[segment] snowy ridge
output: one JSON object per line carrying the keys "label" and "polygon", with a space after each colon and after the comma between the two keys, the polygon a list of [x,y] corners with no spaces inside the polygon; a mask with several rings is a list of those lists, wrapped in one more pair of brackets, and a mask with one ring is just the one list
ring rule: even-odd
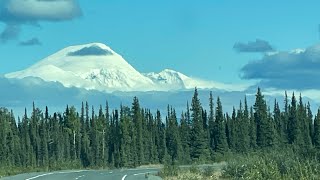
{"label": "snowy ridge", "polygon": [[61,50],[46,58],[26,69],[21,71],[6,74],[5,77],[10,78],[16,78],[21,79],[27,77],[37,77],[49,82],[59,82],[66,87],[76,87],[91,90],[91,89],[108,92],[119,91],[172,91],[188,89],[192,89],[196,87],[204,89],[212,88],[224,90],[230,90],[234,88],[234,86],[192,78],[174,70],[166,69],[158,73],[148,73],[142,74],[135,69],[120,55],[115,52],[109,47],[101,43],[93,43],[89,44],[68,47]]}

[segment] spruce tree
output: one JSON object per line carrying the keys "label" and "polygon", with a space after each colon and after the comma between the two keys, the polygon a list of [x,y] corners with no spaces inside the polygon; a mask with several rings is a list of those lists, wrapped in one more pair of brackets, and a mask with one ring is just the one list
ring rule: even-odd
{"label": "spruce tree", "polygon": [[301,134],[302,143],[303,143],[305,149],[310,149],[312,144],[310,135],[310,131],[309,126],[307,110],[303,103],[301,93],[299,97],[298,114],[298,122]]}
{"label": "spruce tree", "polygon": [[232,150],[234,150],[236,149],[236,145],[238,145],[238,136],[237,138],[238,124],[237,122],[236,111],[234,107],[233,108],[232,114],[230,119],[229,114],[226,118],[227,120],[226,124],[227,132],[226,136],[227,138],[228,147]]}
{"label": "spruce tree", "polygon": [[233,128],[232,122],[233,124],[232,120],[233,121],[230,117],[228,113],[226,113],[226,124],[225,122],[226,126],[226,133],[227,143],[230,150],[234,150],[234,142],[233,144],[234,140],[233,134],[232,130],[233,132],[232,126]]}
{"label": "spruce tree", "polygon": [[148,109],[147,112],[147,123],[148,141],[148,145],[147,145],[149,152],[150,156],[148,160],[148,163],[153,163],[151,164],[159,163],[158,160],[158,153],[156,145],[156,134],[157,130],[155,120],[152,114],[150,109]]}
{"label": "spruce tree", "polygon": [[238,128],[235,128],[236,134],[236,150],[239,152],[243,153],[248,151],[249,147],[249,142],[250,144],[249,137],[249,116],[247,104],[246,99],[245,97],[245,107],[243,111],[241,100],[240,103],[239,109],[237,114],[236,127]]}
{"label": "spruce tree", "polygon": [[137,152],[136,150],[137,156],[137,165],[141,165],[144,161],[144,157],[143,140],[142,133],[143,135],[142,122],[142,118],[140,106],[139,101],[137,97],[134,97],[132,105],[132,118],[135,125],[135,137]]}
{"label": "spruce tree", "polygon": [[191,159],[190,158],[190,127],[188,125],[186,117],[185,119],[185,114],[182,112],[181,116],[180,125],[179,131],[180,129],[181,145],[183,150],[182,153],[182,163],[186,163],[186,164],[190,163]]}
{"label": "spruce tree", "polygon": [[280,143],[282,141],[285,144],[287,144],[289,141],[288,127],[289,123],[289,119],[290,109],[289,102],[287,94],[286,90],[285,92],[284,105],[284,112],[281,113],[281,121],[280,123],[282,124],[281,135],[282,133],[282,136],[283,134],[282,139],[280,135],[281,140],[280,139]]}
{"label": "spruce tree", "polygon": [[67,107],[66,113],[65,111],[66,130],[69,134],[71,140],[70,145],[71,143],[71,152],[70,152],[72,160],[74,161],[79,158],[78,153],[76,152],[78,152],[77,148],[79,148],[80,148],[78,143],[78,147],[77,146],[78,138],[80,138],[79,134],[80,132],[80,123],[76,110],[74,106],[73,106],[70,108]]}
{"label": "spruce tree", "polygon": [[94,108],[92,105],[92,109],[90,123],[90,144],[91,148],[90,155],[90,164],[95,165],[97,164],[98,156],[99,150],[98,152],[99,147],[97,133],[97,125],[96,123],[97,117],[96,117]]}
{"label": "spruce tree", "polygon": [[215,117],[216,123],[216,129],[217,133],[216,140],[216,152],[220,154],[224,154],[224,153],[228,152],[228,146],[226,137],[225,126],[224,118],[223,113],[222,105],[220,99],[220,97],[218,97],[217,100],[217,106],[215,116],[216,114],[216,119]]}
{"label": "spruce tree", "polygon": [[[301,134],[301,124],[303,124],[299,121],[296,98],[295,97],[294,93],[293,93],[291,102],[289,118],[288,123],[288,141],[290,144],[294,144],[298,146],[300,146],[304,144],[303,141]],[[302,107],[301,108],[302,110]]]}
{"label": "spruce tree", "polygon": [[244,106],[244,108],[242,122],[241,121],[242,125],[242,129],[241,127],[242,131],[241,135],[243,138],[243,152],[247,152],[249,150],[250,146],[250,145],[249,128],[250,124],[248,104],[247,103],[247,99],[245,95]]}
{"label": "spruce tree", "polygon": [[39,133],[41,141],[40,150],[41,154],[40,155],[40,165],[41,167],[45,167],[48,171],[49,162],[48,145],[48,134],[46,126],[46,124],[45,120],[42,120],[40,126],[40,131]]}
{"label": "spruce tree", "polygon": [[315,115],[314,126],[314,131],[313,142],[314,146],[318,149],[320,149],[320,110],[319,108],[316,117]]}
{"label": "spruce tree", "polygon": [[209,145],[211,153],[215,150],[215,134],[216,136],[215,127],[214,111],[214,107],[212,91],[210,92],[209,103],[209,109],[210,107],[209,114],[209,120],[208,124],[209,132],[208,131],[209,135]]}
{"label": "spruce tree", "polygon": [[10,141],[8,141],[10,130],[10,123],[9,119],[8,110],[4,108],[1,108],[0,111],[0,130],[1,134],[0,143],[0,156],[1,168],[5,168],[6,166],[10,166],[9,156],[10,150],[8,146],[8,145]]}
{"label": "spruce tree", "polygon": [[191,138],[191,144],[190,149],[191,153],[190,155],[192,159],[193,160],[197,161],[198,160],[203,161],[210,157],[209,145],[207,140],[206,139],[206,134],[203,128],[202,112],[202,108],[198,95],[197,87],[195,90],[194,95],[192,99],[191,110],[192,123]]}
{"label": "spruce tree", "polygon": [[165,161],[165,157],[167,153],[166,140],[166,136],[165,127],[164,123],[163,123],[161,118],[161,114],[159,110],[157,110],[156,117],[156,122],[158,138],[156,142],[157,147],[158,151],[158,156],[159,162],[163,164]]}
{"label": "spruce tree", "polygon": [[110,136],[110,119],[109,106],[108,101],[106,101],[105,108],[105,126],[104,131],[105,129],[104,138],[104,148],[105,150],[104,155],[105,163],[104,161],[104,166],[107,166],[109,161],[109,152]]}
{"label": "spruce tree", "polygon": [[275,146],[276,142],[276,140],[274,126],[272,119],[270,117],[268,112],[266,103],[259,87],[256,96],[256,100],[254,106],[255,113],[254,114],[255,120],[257,124],[257,145],[261,148],[271,147]]}
{"label": "spruce tree", "polygon": [[99,167],[104,166],[106,161],[105,156],[106,158],[105,152],[106,154],[105,136],[106,132],[106,124],[105,115],[104,115],[102,106],[100,105],[98,116],[96,123],[97,139],[98,149],[98,157],[99,157],[97,161],[98,161],[97,164]]}
{"label": "spruce tree", "polygon": [[278,142],[279,140],[280,144],[282,144],[286,142],[286,136],[284,130],[284,121],[281,116],[281,111],[278,103],[275,99],[273,114],[273,117],[275,125],[275,127],[277,134],[276,134],[278,138]]}
{"label": "spruce tree", "polygon": [[121,161],[120,163],[121,167],[128,167],[129,165],[130,147],[130,140],[131,142],[129,131],[129,123],[130,123],[128,115],[128,111],[126,108],[126,107],[121,106],[120,113],[120,152]]}
{"label": "spruce tree", "polygon": [[84,103],[82,102],[80,118],[80,128],[81,140],[80,155],[81,163],[84,167],[88,167],[90,164],[89,158],[90,144],[89,139],[89,135],[87,131],[86,122]]}
{"label": "spruce tree", "polygon": [[182,157],[182,149],[180,137],[179,132],[177,119],[175,110],[171,108],[170,110],[168,106],[168,116],[170,117],[167,117],[168,121],[167,129],[166,131],[166,135],[167,151],[171,158],[170,161],[173,163],[180,161],[181,161]]}
{"label": "spruce tree", "polygon": [[249,127],[250,127],[249,131],[250,143],[250,149],[252,150],[256,149],[257,145],[257,124],[255,120],[253,109],[252,105],[250,108],[250,123]]}
{"label": "spruce tree", "polygon": [[307,113],[307,122],[309,126],[309,135],[311,139],[311,143],[313,144],[314,128],[313,114],[312,113],[310,104],[308,101],[307,107],[307,111],[306,109]]}

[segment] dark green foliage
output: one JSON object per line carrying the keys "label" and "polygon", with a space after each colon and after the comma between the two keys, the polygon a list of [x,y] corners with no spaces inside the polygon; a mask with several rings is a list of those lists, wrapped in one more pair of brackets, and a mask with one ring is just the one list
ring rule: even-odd
{"label": "dark green foliage", "polygon": [[240,106],[236,116],[235,118],[235,110],[234,110],[232,118],[233,125],[232,128],[232,134],[234,139],[233,142],[235,147],[236,152],[244,153],[248,151],[250,146],[249,129],[249,113],[246,98],[245,99],[245,106],[243,110],[242,104],[240,101]]}
{"label": "dark green foliage", "polygon": [[172,163],[177,161],[177,162],[182,160],[182,147],[181,142],[176,115],[175,110],[171,108],[170,110],[168,106],[168,118],[167,116],[168,121],[166,133],[166,143],[168,154],[170,155]]}
{"label": "dark green foliage", "polygon": [[186,119],[184,113],[182,113],[180,122],[180,126],[179,130],[181,142],[182,150],[181,160],[183,164],[189,164],[191,162],[190,155],[190,131],[191,131]]}
{"label": "dark green foliage", "polygon": [[318,109],[318,111],[314,121],[314,129],[313,142],[314,146],[318,149],[320,149],[320,109]]}
{"label": "dark green foliage", "polygon": [[216,125],[215,125],[214,108],[213,97],[212,92],[210,92],[209,103],[209,111],[208,134],[209,146],[212,154],[216,147],[215,144],[216,131],[215,130]]}
{"label": "dark green foliage", "polygon": [[237,136],[236,138],[236,130],[238,130],[236,122],[236,113],[235,108],[233,108],[232,115],[231,119],[227,113],[226,116],[226,121],[227,119],[226,126],[226,132],[227,142],[230,149],[234,150],[236,145],[237,144],[235,144],[238,138]]}
{"label": "dark green foliage", "polygon": [[[197,88],[191,102],[191,108],[187,102],[187,110],[178,117],[174,108],[169,106],[165,121],[161,117],[161,112],[157,111],[154,115],[149,109],[141,109],[138,97],[134,98],[131,107],[121,105],[119,110],[115,109],[109,110],[108,102],[104,107],[100,106],[95,110],[93,106],[90,112],[88,103],[82,103],[79,113],[74,106],[67,106],[63,113],[50,114],[47,106],[44,112],[34,105],[29,116],[25,109],[25,116],[16,119],[12,111],[5,108],[0,108],[0,175],[25,171],[42,170],[40,171],[52,170],[86,168],[110,168],[133,167],[148,164],[166,164],[165,168],[176,168],[178,164],[184,164],[209,162],[213,160],[218,161],[225,161],[231,153],[240,154],[245,154],[257,151],[263,152],[273,149],[288,147],[295,153],[300,153],[306,157],[311,153],[315,159],[320,159],[317,152],[320,148],[320,109],[313,119],[310,104],[305,105],[302,101],[301,95],[298,104],[293,93],[290,106],[286,95],[283,112],[276,100],[273,105],[272,114],[259,88],[254,106],[249,106],[245,97],[243,105],[240,101],[239,109],[234,108],[231,116],[223,111],[219,96],[215,108],[212,93],[210,93],[208,110],[201,105]],[[261,167],[272,168],[275,162],[268,162],[264,159]],[[283,166],[277,162],[275,167],[287,172],[292,170],[283,170]],[[266,172],[269,178],[276,177]],[[300,165],[306,165],[299,160]],[[236,173],[241,173],[242,169]]]}
{"label": "dark green foliage", "polygon": [[273,117],[275,125],[275,129],[277,133],[278,134],[276,134],[278,138],[277,141],[278,141],[282,144],[286,142],[286,137],[284,129],[284,121],[281,116],[281,110],[280,110],[278,102],[275,100],[273,113]]}
{"label": "dark green foliage", "polygon": [[249,128],[250,144],[250,149],[253,150],[257,148],[257,125],[255,120],[253,111],[253,107],[251,107],[250,110],[250,116],[249,120],[250,122],[249,127],[251,128]]}
{"label": "dark green foliage", "polygon": [[155,123],[156,129],[156,137],[155,142],[158,154],[158,161],[163,164],[165,161],[165,156],[167,155],[166,138],[165,126],[161,119],[161,115],[159,110],[158,112],[157,110]]}
{"label": "dark green foliage", "polygon": [[164,177],[170,177],[177,176],[179,172],[179,170],[180,170],[178,166],[173,164],[164,164],[164,168],[159,172],[159,176]]}
{"label": "dark green foliage", "polygon": [[248,155],[235,157],[227,163],[227,165],[224,169],[223,177],[229,179],[248,179],[252,180],[273,179],[280,179],[278,180],[287,179],[319,179],[320,175],[320,166],[318,162],[314,159],[310,157],[301,157],[289,149],[285,149],[281,151],[265,152],[259,152]]}
{"label": "dark green foliage", "polygon": [[257,145],[261,148],[274,147],[276,144],[276,137],[274,127],[274,123],[268,111],[266,103],[260,89],[259,87],[256,96],[256,100],[254,106],[254,111],[255,109],[254,116],[255,122],[257,125]]}
{"label": "dark green foliage", "polygon": [[303,106],[303,104],[301,95],[300,93],[299,110],[299,117],[302,125],[301,126],[302,137],[305,149],[310,149],[312,145],[312,140],[310,134],[311,129],[310,128],[310,120],[312,123],[312,114],[309,106],[309,111],[307,106]]}
{"label": "dark green foliage", "polygon": [[216,152],[222,154],[228,152],[228,147],[225,128],[225,123],[223,113],[222,106],[219,96],[217,100],[216,116],[215,120],[216,128]]}
{"label": "dark green foliage", "polygon": [[247,102],[247,98],[245,96],[244,106],[244,110],[242,115],[240,119],[240,126],[239,126],[241,130],[239,136],[241,140],[239,141],[241,142],[239,148],[239,152],[248,152],[248,151],[250,147],[250,141],[249,130],[250,126],[249,111]]}
{"label": "dark green foliage", "polygon": [[210,155],[209,146],[209,142],[207,138],[207,133],[204,128],[203,125],[203,115],[202,117],[203,112],[199,97],[198,96],[198,92],[196,88],[192,99],[191,110],[192,114],[191,115],[192,118],[191,131],[190,155],[192,160],[195,161],[205,161]]}
{"label": "dark green foliage", "polygon": [[129,158],[131,155],[131,148],[132,140],[130,136],[129,128],[132,126],[130,120],[130,111],[128,108],[121,106],[120,115],[120,154],[122,158],[121,159],[120,166],[123,167],[127,167],[131,164],[129,162]]}
{"label": "dark green foliage", "polygon": [[133,103],[132,106],[132,117],[135,128],[134,134],[136,146],[136,155],[135,155],[137,158],[137,165],[141,165],[144,161],[143,141],[142,119],[141,111],[139,101],[137,97],[134,97]]}
{"label": "dark green foliage", "polygon": [[302,144],[301,131],[300,122],[299,124],[297,109],[297,104],[296,99],[294,94],[293,92],[291,103],[289,116],[288,129],[288,142],[291,144],[295,144],[300,145]]}

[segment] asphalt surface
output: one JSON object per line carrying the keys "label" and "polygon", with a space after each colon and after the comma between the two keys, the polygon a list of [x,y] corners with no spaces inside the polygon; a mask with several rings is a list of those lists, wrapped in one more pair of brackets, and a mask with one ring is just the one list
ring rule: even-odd
{"label": "asphalt surface", "polygon": [[[37,173],[29,173],[21,174],[14,176],[0,178],[0,180],[147,180],[145,179],[154,180],[161,180],[161,178],[153,175],[160,171],[161,168],[145,168],[139,167],[141,168],[130,169],[126,169],[104,170],[77,170],[49,172]],[[203,169],[206,167],[211,167],[218,170],[225,166],[227,163],[216,163],[212,164],[197,165],[198,168]],[[182,169],[191,168],[190,164],[185,166],[178,166]],[[147,176],[146,174],[151,174]]]}
{"label": "asphalt surface", "polygon": [[153,174],[157,173],[160,169],[156,168],[138,168],[136,169],[126,169],[120,170],[122,169],[112,170],[88,170],[62,171],[42,173],[33,173],[19,174],[19,175],[2,178],[0,179],[3,180],[138,180],[153,179],[155,180],[160,178],[154,176],[150,176],[146,177],[147,173]]}

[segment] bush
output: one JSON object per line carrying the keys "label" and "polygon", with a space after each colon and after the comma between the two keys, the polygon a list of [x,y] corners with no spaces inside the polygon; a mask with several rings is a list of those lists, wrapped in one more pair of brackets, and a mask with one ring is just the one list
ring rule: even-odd
{"label": "bush", "polygon": [[164,165],[164,168],[159,172],[159,176],[162,177],[168,177],[177,176],[179,172],[179,170],[180,170],[178,166],[174,165]]}
{"label": "bush", "polygon": [[204,168],[202,174],[204,177],[210,177],[214,176],[215,170],[212,166],[208,166]]}
{"label": "bush", "polygon": [[200,173],[200,171],[198,167],[194,164],[189,168],[189,171],[194,174]]}

